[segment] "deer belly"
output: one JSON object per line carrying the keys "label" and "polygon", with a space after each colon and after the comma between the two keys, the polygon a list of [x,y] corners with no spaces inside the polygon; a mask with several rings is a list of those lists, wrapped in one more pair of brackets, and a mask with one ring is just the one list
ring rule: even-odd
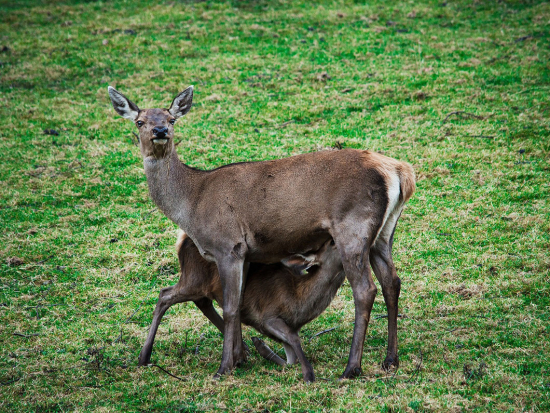
{"label": "deer belly", "polygon": [[248,253],[247,254],[247,261],[264,263],[269,264],[278,262],[285,258],[295,254],[301,254],[318,250],[331,236],[324,228],[308,233],[269,234],[265,232],[255,232],[251,241],[247,238]]}

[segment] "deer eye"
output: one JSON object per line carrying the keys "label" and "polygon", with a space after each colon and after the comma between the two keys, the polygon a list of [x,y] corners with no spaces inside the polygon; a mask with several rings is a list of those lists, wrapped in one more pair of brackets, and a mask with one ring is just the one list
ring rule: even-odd
{"label": "deer eye", "polygon": [[138,127],[142,127],[144,124],[144,122],[142,121],[137,121],[136,123]]}
{"label": "deer eye", "polygon": [[176,121],[176,119],[174,118],[169,121],[170,123],[170,124],[174,125]]}

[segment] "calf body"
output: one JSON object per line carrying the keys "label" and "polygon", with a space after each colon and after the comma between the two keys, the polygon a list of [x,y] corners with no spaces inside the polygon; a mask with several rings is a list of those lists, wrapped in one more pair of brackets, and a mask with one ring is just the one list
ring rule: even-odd
{"label": "calf body", "polygon": [[[242,322],[283,344],[287,358],[287,363],[291,364],[298,360],[301,364],[304,381],[314,381],[314,372],[301,347],[298,333],[302,326],[319,316],[329,305],[345,278],[340,256],[332,240],[328,240],[316,253],[308,254],[305,260],[299,256],[293,257],[286,261],[286,266],[281,263],[268,265],[251,263],[244,293],[244,298],[240,314]],[[179,281],[176,285],[162,290],[154,314],[153,321],[148,337],[139,357],[139,365],[149,364],[154,339],[160,322],[165,311],[173,304],[193,300],[197,306],[223,334],[223,321],[212,306],[212,299],[223,305],[223,295],[221,282],[216,265],[203,259],[193,241],[182,233],[177,245],[181,273]],[[254,343],[263,356],[279,364],[286,364],[281,359],[259,340],[255,338]],[[306,273],[296,274],[295,264],[311,266]]]}

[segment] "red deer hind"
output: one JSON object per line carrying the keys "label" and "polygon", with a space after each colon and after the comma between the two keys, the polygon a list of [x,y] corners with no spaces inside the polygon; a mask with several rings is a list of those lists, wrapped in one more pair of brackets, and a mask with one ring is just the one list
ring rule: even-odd
{"label": "red deer hind", "polygon": [[278,160],[232,164],[209,171],[198,170],[187,166],[178,159],[174,143],[174,123],[192,108],[193,86],[176,95],[169,109],[141,109],[111,86],[108,91],[115,110],[122,116],[134,122],[138,129],[145,172],[151,197],[162,212],[188,234],[204,258],[217,264],[223,291],[224,340],[221,365],[215,377],[228,373],[246,357],[243,345],[239,310],[249,262],[272,264],[293,255],[317,250],[332,237],[340,254],[345,273],[352,288],[355,306],[355,325],[348,362],[341,378],[350,378],[361,373],[361,361],[366,331],[377,289],[372,278],[371,265],[381,285],[388,312],[388,348],[383,367],[398,366],[397,343],[397,314],[400,285],[391,254],[395,226],[405,203],[413,193],[415,186],[414,173],[411,165],[368,151],[347,149],[304,154]]}

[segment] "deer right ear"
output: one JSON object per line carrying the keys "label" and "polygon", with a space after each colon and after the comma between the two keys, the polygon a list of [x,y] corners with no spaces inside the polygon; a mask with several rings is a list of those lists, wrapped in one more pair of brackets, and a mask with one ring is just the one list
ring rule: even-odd
{"label": "deer right ear", "polygon": [[139,114],[139,109],[136,104],[132,102],[121,93],[112,87],[108,86],[108,91],[110,98],[114,108],[118,114],[127,119],[134,121],[136,120]]}
{"label": "deer right ear", "polygon": [[189,87],[175,97],[169,110],[169,111],[176,119],[184,115],[191,109],[193,97],[193,90],[194,90],[193,86],[189,86]]}

